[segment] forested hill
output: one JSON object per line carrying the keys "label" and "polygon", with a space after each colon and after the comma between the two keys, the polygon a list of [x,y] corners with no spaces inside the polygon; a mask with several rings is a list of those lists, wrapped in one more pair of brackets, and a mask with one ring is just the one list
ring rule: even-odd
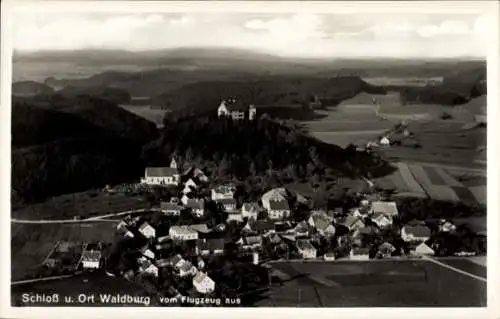
{"label": "forested hill", "polygon": [[201,116],[193,118],[167,123],[162,132],[160,139],[149,144],[144,147],[143,158],[148,165],[166,165],[170,157],[174,154],[183,161],[201,164],[219,178],[233,176],[242,179],[257,175],[268,175],[285,176],[290,180],[307,179],[313,177],[321,179],[328,175],[358,177],[384,175],[391,171],[392,167],[375,156],[367,153],[356,152],[353,148],[343,149],[334,145],[324,144],[293,129],[270,120],[263,118],[253,122],[248,121],[234,122],[230,120],[220,120],[211,116]]}
{"label": "forested hill", "polygon": [[73,100],[66,100],[67,106],[52,110],[46,105],[40,107],[35,99],[16,100],[12,108],[12,190],[15,195],[12,200],[29,201],[42,200],[47,197],[65,193],[69,193],[126,181],[134,181],[143,173],[144,165],[140,159],[141,149],[144,144],[156,138],[157,132],[154,124],[125,111],[108,102],[92,98],[81,97]]}
{"label": "forested hill", "polygon": [[166,93],[156,97],[152,100],[157,104],[162,105],[172,110],[193,109],[200,110],[218,106],[221,97],[232,96],[246,103],[271,106],[276,105],[298,105],[308,102],[312,96],[316,96],[327,105],[335,105],[345,99],[351,98],[362,92],[381,94],[387,93],[384,88],[368,84],[357,76],[344,76],[346,77],[314,78],[274,77],[256,81],[239,82],[229,81],[220,81],[202,82],[186,85],[181,88]]}

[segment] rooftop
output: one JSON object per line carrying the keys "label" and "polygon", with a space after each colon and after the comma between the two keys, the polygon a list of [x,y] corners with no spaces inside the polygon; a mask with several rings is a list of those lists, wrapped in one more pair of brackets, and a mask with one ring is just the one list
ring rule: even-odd
{"label": "rooftop", "polygon": [[313,245],[307,240],[298,240],[296,244],[298,249],[303,250],[313,250],[315,249]]}
{"label": "rooftop", "polygon": [[269,202],[269,206],[271,210],[289,210],[290,208],[288,202],[285,200],[275,200],[271,199]]}
{"label": "rooftop", "polygon": [[203,199],[188,199],[187,202],[186,206],[193,209],[204,209],[205,204]]}
{"label": "rooftop", "polygon": [[173,226],[169,229],[172,231],[179,233],[179,234],[188,235],[195,233],[197,233],[197,231],[193,229],[192,228],[191,226],[187,226],[183,225],[184,226]]}
{"label": "rooftop", "polygon": [[377,201],[372,203],[372,211],[375,213],[382,213],[386,215],[392,215],[390,216],[398,215],[398,210],[397,206],[395,202],[387,202]]}
{"label": "rooftop", "polygon": [[194,277],[193,280],[194,281],[198,283],[204,282],[203,281],[207,278],[211,280],[211,279],[206,273],[202,272],[199,271]]}
{"label": "rooftop", "polygon": [[176,174],[178,174],[178,170],[174,168],[168,167],[147,167],[145,173],[146,177],[157,177],[172,176]]}
{"label": "rooftop", "polygon": [[82,253],[82,257],[81,260],[84,261],[99,261],[101,257],[101,252],[99,251],[87,250],[89,251],[85,251]]}

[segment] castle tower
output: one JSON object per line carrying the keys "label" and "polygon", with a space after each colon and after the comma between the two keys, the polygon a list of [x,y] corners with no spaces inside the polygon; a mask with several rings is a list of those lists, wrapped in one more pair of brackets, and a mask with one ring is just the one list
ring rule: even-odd
{"label": "castle tower", "polygon": [[256,109],[254,105],[250,105],[249,108],[249,120],[254,120],[256,117],[256,113],[257,113]]}

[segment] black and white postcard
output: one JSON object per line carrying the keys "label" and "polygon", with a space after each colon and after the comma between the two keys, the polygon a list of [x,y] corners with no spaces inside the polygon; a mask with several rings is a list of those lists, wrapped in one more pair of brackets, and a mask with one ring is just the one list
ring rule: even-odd
{"label": "black and white postcard", "polygon": [[[289,315],[337,317],[388,317],[393,310],[400,317],[493,318],[498,282],[498,170],[496,153],[499,135],[493,133],[498,109],[498,3],[493,1],[433,2],[173,2],[103,2],[8,1],[2,4],[2,314],[14,318],[49,316],[120,316],[137,318],[147,307],[160,317],[175,308],[204,308],[200,314],[234,317],[238,308],[254,308],[252,315],[237,312],[243,317]],[[225,308],[223,314],[206,308]]]}

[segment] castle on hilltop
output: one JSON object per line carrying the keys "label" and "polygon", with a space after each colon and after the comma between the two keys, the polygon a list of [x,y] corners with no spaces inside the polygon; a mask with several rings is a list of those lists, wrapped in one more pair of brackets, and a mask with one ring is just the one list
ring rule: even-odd
{"label": "castle on hilltop", "polygon": [[253,121],[256,117],[256,109],[254,105],[251,105],[247,108],[242,102],[235,99],[230,99],[228,100],[223,100],[219,106],[217,112],[218,118],[225,117],[230,117],[234,120],[241,120],[245,119],[245,118],[248,113],[248,119]]}

